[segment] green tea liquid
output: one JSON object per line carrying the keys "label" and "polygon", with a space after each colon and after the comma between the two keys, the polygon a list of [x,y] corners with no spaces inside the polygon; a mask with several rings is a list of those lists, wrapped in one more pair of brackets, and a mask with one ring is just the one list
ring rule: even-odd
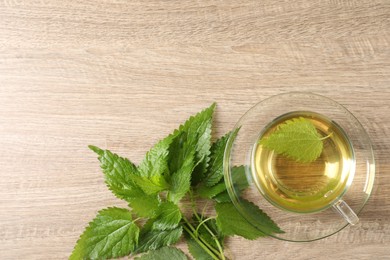
{"label": "green tea liquid", "polygon": [[266,137],[276,130],[279,124],[283,124],[287,120],[302,117],[312,122],[315,127],[322,137],[330,136],[323,140],[323,151],[319,158],[312,162],[308,163],[302,163],[277,154],[273,151],[268,149],[257,143],[255,146],[252,157],[252,168],[253,178],[261,194],[271,203],[280,208],[290,211],[302,213],[306,213],[319,211],[328,207],[340,197],[346,190],[350,184],[353,178],[355,166],[354,155],[353,150],[349,141],[343,130],[336,124],[327,118],[319,114],[311,112],[293,112],[282,116],[273,121],[262,133],[259,139]]}

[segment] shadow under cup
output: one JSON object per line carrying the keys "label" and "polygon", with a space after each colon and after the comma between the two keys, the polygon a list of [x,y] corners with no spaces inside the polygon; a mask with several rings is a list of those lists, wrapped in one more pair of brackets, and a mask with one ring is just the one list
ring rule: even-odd
{"label": "shadow under cup", "polygon": [[[241,215],[264,233],[279,239],[291,241],[312,241],[329,236],[341,230],[349,224],[357,224],[358,216],[368,199],[372,191],[375,173],[375,165],[371,142],[366,132],[356,118],[345,108],[331,99],[311,93],[294,92],[274,96],[260,102],[245,113],[235,126],[229,139],[226,147],[224,159],[224,169],[225,181],[230,198]],[[296,211],[279,206],[276,200],[271,199],[261,192],[258,181],[252,176],[256,176],[256,167],[253,167],[253,160],[259,138],[271,123],[277,119],[296,111],[307,111],[323,116],[339,127],[348,140],[353,155],[351,163],[353,163],[347,184],[341,193],[323,207],[312,211],[300,210]],[[245,206],[247,201],[254,203],[275,222],[284,233],[270,233],[256,224],[259,220]],[[246,176],[240,176],[248,181],[248,186],[245,190],[241,190],[240,185],[236,182],[238,173]],[[245,165],[245,171],[234,171],[232,167]]]}

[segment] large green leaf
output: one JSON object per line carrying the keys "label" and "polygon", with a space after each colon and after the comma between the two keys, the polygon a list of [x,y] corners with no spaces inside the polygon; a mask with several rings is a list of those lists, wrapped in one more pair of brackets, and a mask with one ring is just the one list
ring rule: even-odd
{"label": "large green leaf", "polygon": [[123,158],[115,154],[108,150],[103,150],[95,146],[90,145],[89,148],[98,154],[98,158],[101,164],[102,169],[105,177],[105,181],[110,190],[119,198],[129,201],[133,197],[138,197],[142,190],[136,185],[132,179],[132,177],[138,175],[138,171],[136,166],[126,158]]}
{"label": "large green leaf", "polygon": [[79,239],[70,258],[71,260],[88,259],[102,259],[115,257],[119,257],[127,255],[133,251],[138,241],[139,229],[137,225],[133,222],[131,214],[127,209],[113,208],[108,208],[100,211],[96,217],[89,225]]}
{"label": "large green leaf", "polygon": [[191,182],[191,175],[194,168],[194,153],[191,153],[186,159],[180,169],[173,173],[170,179],[170,189],[168,195],[168,199],[174,203],[178,203],[181,198],[190,190]]}
{"label": "large green leaf", "polygon": [[164,202],[159,205],[157,216],[154,221],[152,228],[154,229],[161,230],[173,229],[173,228],[177,227],[182,217],[181,211],[177,205],[171,202]]}
{"label": "large green leaf", "polygon": [[299,118],[295,118],[286,121],[278,126],[276,130],[268,136],[261,139],[260,144],[269,149],[301,162],[311,162],[317,159],[321,155],[323,148],[323,144],[322,140],[328,137],[322,137],[311,122],[307,119],[301,117]]}
{"label": "large green leaf", "polygon": [[172,134],[173,140],[169,149],[169,167],[171,174],[169,182],[170,183],[170,187],[168,199],[176,203],[190,190],[191,182],[198,182],[203,177],[208,165],[210,151],[211,127],[212,116],[216,104],[213,105],[192,117],[191,117]]}
{"label": "large green leaf", "polygon": [[137,253],[145,252],[151,250],[155,250],[164,246],[168,246],[173,244],[177,242],[180,238],[182,234],[182,227],[180,226],[173,229],[167,230],[153,230],[148,227],[148,228],[142,230],[139,239],[138,246],[135,251]]}
{"label": "large green leaf", "polygon": [[259,237],[264,236],[271,233],[282,233],[279,227],[261,210],[257,206],[250,202],[243,199],[241,202],[242,207],[251,219],[251,222],[248,222],[240,213],[233,204],[229,202],[225,203],[217,203],[215,208],[217,213],[217,225],[221,230],[223,234],[228,235],[238,235],[248,239],[255,239]]}
{"label": "large green leaf", "polygon": [[211,147],[210,165],[209,166],[204,182],[206,186],[210,187],[218,183],[223,177],[223,161],[226,144],[230,135],[230,133],[229,133],[219,139],[215,142],[213,144]]}
{"label": "large green leaf", "polygon": [[[198,183],[203,178],[208,166],[211,144],[211,132],[212,116],[216,105],[214,103],[208,108],[191,117],[182,125],[178,129],[179,134],[177,135],[180,140],[174,140],[170,150],[170,169],[174,171],[179,170],[184,163],[187,156],[194,156],[194,170],[192,176],[192,181]],[[194,151],[193,155],[190,154]],[[178,162],[174,161],[178,160]]]}

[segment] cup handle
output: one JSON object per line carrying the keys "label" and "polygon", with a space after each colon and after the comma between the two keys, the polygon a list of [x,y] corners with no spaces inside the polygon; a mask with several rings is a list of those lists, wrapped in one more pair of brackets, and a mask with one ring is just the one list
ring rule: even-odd
{"label": "cup handle", "polygon": [[348,223],[352,225],[356,225],[359,221],[359,219],[358,217],[355,213],[348,205],[345,201],[341,200],[339,201],[333,205],[333,207]]}

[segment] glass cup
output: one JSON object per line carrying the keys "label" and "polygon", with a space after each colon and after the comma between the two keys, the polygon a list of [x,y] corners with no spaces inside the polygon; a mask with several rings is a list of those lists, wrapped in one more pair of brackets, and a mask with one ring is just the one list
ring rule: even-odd
{"label": "glass cup", "polygon": [[[284,233],[270,233],[258,227],[263,233],[282,240],[293,241],[312,241],[327,237],[338,232],[349,224],[354,225],[360,220],[358,216],[369,198],[373,187],[375,172],[375,165],[372,147],[369,137],[357,119],[345,107],[330,99],[316,94],[299,92],[292,92],[271,97],[260,102],[246,112],[236,124],[226,146],[224,158],[224,176],[229,195],[233,203],[242,216],[254,224],[259,220],[244,207],[243,201],[249,201],[255,204],[275,222]],[[342,132],[350,146],[351,156],[348,160],[349,166],[346,184],[342,191],[320,208],[313,211],[295,211],[281,206],[277,201],[267,197],[257,179],[257,169],[254,162],[256,149],[259,143],[259,138],[268,126],[282,117],[295,112],[312,113],[326,118]],[[249,187],[242,191],[235,175],[246,175],[241,177],[246,179]],[[245,171],[232,170],[234,166],[244,165]],[[329,193],[317,195],[323,199],[330,195]],[[331,164],[327,172],[332,174]]]}

